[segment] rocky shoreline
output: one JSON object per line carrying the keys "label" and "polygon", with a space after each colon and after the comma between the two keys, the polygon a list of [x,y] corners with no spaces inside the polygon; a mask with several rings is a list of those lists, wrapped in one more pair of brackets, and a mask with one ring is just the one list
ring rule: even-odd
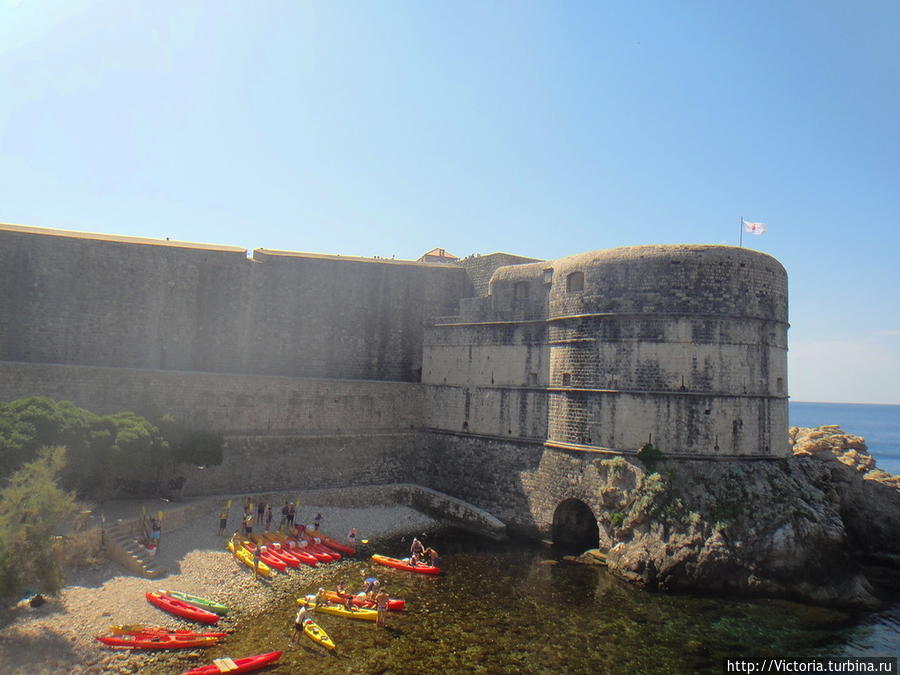
{"label": "rocky shoreline", "polygon": [[863,563],[867,560],[896,558],[900,551],[900,477],[878,470],[861,437],[847,434],[836,426],[791,429],[792,456],[772,462],[740,462],[660,461],[653,471],[620,458],[598,461],[595,467],[604,483],[601,537],[608,541],[608,568],[615,575],[651,589],[732,593],[784,598],[850,608],[872,608],[881,604]]}
{"label": "rocky shoreline", "polygon": [[[4,608],[0,614],[0,662],[8,675],[60,674],[97,675],[104,673],[136,673],[154,670],[153,665],[165,663],[173,673],[181,665],[186,670],[197,665],[196,652],[187,651],[182,657],[169,650],[154,654],[138,650],[112,650],[102,647],[93,636],[107,634],[110,624],[139,623],[196,629],[196,624],[181,621],[149,604],[143,594],[165,587],[216,599],[233,609],[218,625],[232,633],[267,610],[272,602],[283,598],[302,582],[314,589],[330,567],[294,569],[271,580],[256,580],[249,569],[238,563],[224,547],[225,538],[216,535],[218,521],[211,517],[195,521],[165,534],[157,557],[171,573],[157,581],[125,574],[122,568],[109,562],[71,571],[61,592],[38,608]],[[304,511],[320,511],[324,517],[322,530],[342,538],[353,526],[369,541],[433,528],[438,522],[406,506],[377,506],[362,508],[304,505]]]}

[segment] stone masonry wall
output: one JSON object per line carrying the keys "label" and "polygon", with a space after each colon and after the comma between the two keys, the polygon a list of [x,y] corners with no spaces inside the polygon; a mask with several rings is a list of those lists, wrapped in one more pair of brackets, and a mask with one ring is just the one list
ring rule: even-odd
{"label": "stone masonry wall", "polygon": [[369,433],[293,436],[227,436],[223,451],[224,460],[221,465],[203,469],[183,467],[182,474],[185,478],[184,494],[193,495],[319,489],[410,482],[410,465],[421,443],[417,433]]}
{"label": "stone masonry wall", "polygon": [[467,257],[459,262],[467,272],[473,284],[477,296],[484,296],[488,295],[490,280],[495,271],[500,267],[535,262],[536,259],[502,253],[495,253],[484,255]]}
{"label": "stone masonry wall", "polygon": [[409,383],[281,377],[4,362],[0,361],[0,401],[38,395],[71,401],[100,415],[129,410],[157,421],[167,413],[190,428],[234,434],[310,433],[360,431],[399,431],[419,425],[422,415],[423,385]]}
{"label": "stone masonry wall", "polygon": [[418,381],[420,376],[423,327],[431,318],[457,312],[459,300],[475,293],[463,267],[457,266],[256,250],[249,260],[244,249],[0,225],[0,360],[171,370],[364,379]]}

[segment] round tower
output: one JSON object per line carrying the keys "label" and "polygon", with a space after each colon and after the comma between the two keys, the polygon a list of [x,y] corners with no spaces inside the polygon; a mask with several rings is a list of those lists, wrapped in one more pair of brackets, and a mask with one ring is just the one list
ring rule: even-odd
{"label": "round tower", "polygon": [[547,315],[550,356],[548,418],[548,443],[634,451],[649,441],[667,455],[779,456],[787,453],[787,275],[781,264],[768,255],[742,248],[705,245],[662,245],[619,248],[578,254],[544,264],[543,280],[550,281]]}

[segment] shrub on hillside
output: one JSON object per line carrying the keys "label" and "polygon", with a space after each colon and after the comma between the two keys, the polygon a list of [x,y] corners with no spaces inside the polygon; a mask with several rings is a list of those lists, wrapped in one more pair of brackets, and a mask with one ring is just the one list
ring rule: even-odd
{"label": "shrub on hillside", "polygon": [[36,459],[26,463],[9,477],[7,485],[0,490],[0,595],[9,596],[21,593],[24,588],[34,585],[51,592],[58,589],[62,582],[59,553],[56,549],[59,539],[53,536],[57,528],[74,513],[76,506],[74,494],[60,489],[56,479],[66,464],[65,448],[53,447],[40,451]]}

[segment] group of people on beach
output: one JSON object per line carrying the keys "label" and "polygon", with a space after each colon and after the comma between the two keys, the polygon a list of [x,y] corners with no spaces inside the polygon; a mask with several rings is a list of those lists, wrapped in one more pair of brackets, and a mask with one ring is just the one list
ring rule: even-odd
{"label": "group of people on beach", "polygon": [[[273,508],[264,497],[260,497],[256,503],[255,514],[255,525],[262,528],[263,533],[273,531]],[[289,531],[295,527],[295,520],[297,512],[297,506],[293,501],[285,500],[284,504],[281,509],[281,517],[278,527],[278,531]],[[240,530],[244,536],[252,534],[254,527],[254,505],[251,497],[247,496],[240,522]],[[222,509],[219,515],[219,527],[218,536],[224,536],[227,529],[231,500]],[[322,520],[322,513],[316,513],[313,522],[314,529],[318,529]]]}

